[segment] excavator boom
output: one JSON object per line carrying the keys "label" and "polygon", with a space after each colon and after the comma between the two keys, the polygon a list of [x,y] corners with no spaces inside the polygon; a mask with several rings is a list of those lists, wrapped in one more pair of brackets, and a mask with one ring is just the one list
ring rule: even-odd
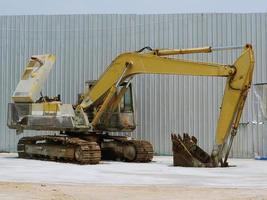
{"label": "excavator boom", "polygon": [[[161,56],[175,55],[193,53],[209,53],[213,51],[211,47],[198,48],[183,50],[184,49],[165,50],[167,49],[159,50],[159,49],[146,53],[135,52],[122,54],[115,59],[99,79],[94,87],[86,94],[84,99],[80,105],[83,110],[89,107],[102,96],[106,94],[107,97],[102,105],[101,109],[96,114],[92,124],[93,126],[97,123],[105,109],[107,109],[109,102],[114,94],[118,85],[123,81],[131,79],[134,76],[138,74],[168,74],[181,75],[206,76],[227,77],[222,104],[217,126],[215,147],[214,148],[211,157],[214,166],[221,165],[227,165],[227,159],[231,146],[234,135],[236,134],[240,119],[246,99],[251,84],[254,65],[254,55],[251,45],[246,45],[243,49],[243,51],[239,58],[235,61],[233,65],[228,65],[209,63],[203,63],[163,57]],[[224,161],[222,160],[229,134],[231,134],[231,140]]]}
{"label": "excavator boom", "polygon": [[86,94],[84,99],[80,106],[85,109],[95,102],[120,80],[121,82],[138,74],[158,74],[181,75],[207,76],[227,77],[235,73],[235,69],[230,65],[226,65],[211,63],[203,63],[162,57],[155,55],[147,54],[135,53],[127,53],[119,55],[111,64],[98,80],[95,86]]}

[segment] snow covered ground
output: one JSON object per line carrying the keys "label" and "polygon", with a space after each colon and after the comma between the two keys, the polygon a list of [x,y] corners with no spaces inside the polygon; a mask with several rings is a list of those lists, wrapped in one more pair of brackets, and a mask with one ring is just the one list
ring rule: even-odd
{"label": "snow covered ground", "polygon": [[13,182],[59,184],[86,184],[124,186],[151,185],[168,185],[187,186],[206,187],[229,188],[242,188],[267,189],[267,161],[259,161],[247,159],[230,159],[230,164],[237,166],[226,168],[194,168],[172,167],[172,156],[155,156],[152,163],[131,163],[103,161],[98,165],[78,165],[74,164],[32,160],[19,159],[16,154],[1,153],[0,156],[0,182]]}

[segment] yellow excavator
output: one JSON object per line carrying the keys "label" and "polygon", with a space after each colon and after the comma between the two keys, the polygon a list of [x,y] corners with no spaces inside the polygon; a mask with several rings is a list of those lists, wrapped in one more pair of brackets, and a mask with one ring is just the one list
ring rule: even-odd
{"label": "yellow excavator", "polygon": [[137,140],[124,136],[113,136],[110,132],[132,132],[136,127],[134,113],[135,109],[132,94],[132,88],[131,79],[138,74],[162,74],[227,77],[217,128],[215,146],[210,156],[198,146],[197,139],[186,134],[183,136],[172,134],[172,140],[174,156],[174,165],[200,167],[208,167],[227,166],[227,160],[233,139],[237,132],[238,126],[247,95],[251,84],[254,65],[254,58],[252,46],[248,44],[243,47],[241,54],[232,65],[198,62],[174,58],[173,55],[200,53],[210,53],[217,50],[226,50],[241,47],[220,47],[216,48],[208,47],[185,49],[154,49],[146,47],[134,52],[123,53],[116,57],[97,81],[86,81],[86,91],[78,97],[78,103],[74,105],[61,103],[60,95],[53,97],[42,96],[41,90],[55,61],[55,55],[42,55],[32,56],[20,80],[12,97],[13,103],[8,104],[8,126],[20,133],[25,129],[32,130],[59,131],[59,134],[51,135],[37,135],[30,137],[23,137],[19,140],[17,148],[19,157],[26,158],[53,160],[83,164],[98,164],[101,160],[119,160],[133,162],[150,162],[153,157],[153,148],[150,142],[143,140]]}

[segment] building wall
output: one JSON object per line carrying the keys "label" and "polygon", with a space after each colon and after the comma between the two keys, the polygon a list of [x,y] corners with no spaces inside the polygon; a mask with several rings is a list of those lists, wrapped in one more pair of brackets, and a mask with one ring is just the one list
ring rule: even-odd
{"label": "building wall", "polygon": [[[54,96],[61,93],[64,102],[71,103],[76,101],[78,92],[83,91],[85,80],[97,79],[111,61],[120,53],[127,51],[134,51],[146,46],[154,48],[185,48],[203,46],[229,46],[250,43],[254,46],[256,58],[256,65],[253,83],[267,82],[267,13],[247,14],[227,14],[177,14],[155,15],[119,15],[115,14],[101,15],[73,15],[51,16],[0,16],[0,87],[1,91],[0,102],[0,151],[16,151],[16,143],[21,136],[34,134],[28,131],[18,136],[14,130],[9,130],[6,125],[6,113],[7,103],[11,101],[11,96],[27,63],[29,56],[38,54],[51,53],[57,55],[57,61],[44,89],[43,94]],[[210,153],[214,144],[216,124],[225,81],[223,78],[174,76],[158,75],[140,75],[133,80],[137,110],[136,118],[138,127],[132,136],[148,140],[153,143],[156,153],[164,155],[171,154],[170,134],[187,132],[196,136],[199,140],[199,144]],[[267,135],[265,126],[253,122],[256,118],[254,107],[254,97],[250,91],[243,116],[238,135],[234,143],[233,150],[231,155],[235,157],[251,157],[256,152],[267,155]],[[217,62],[231,64],[242,50],[218,52],[207,55],[202,54],[181,57],[200,61]]]}

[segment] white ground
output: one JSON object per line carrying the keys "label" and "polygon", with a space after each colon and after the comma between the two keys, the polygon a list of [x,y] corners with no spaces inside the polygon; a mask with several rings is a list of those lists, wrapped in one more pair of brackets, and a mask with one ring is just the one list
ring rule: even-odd
{"label": "white ground", "polygon": [[267,161],[233,159],[229,162],[237,167],[223,168],[185,168],[172,166],[172,157],[155,157],[152,163],[139,163],[103,162],[98,165],[80,165],[64,163],[58,163],[45,161],[27,160],[17,158],[17,154],[6,154],[0,154],[0,200],[19,200],[23,199],[32,200],[96,200],[109,199],[142,200],[160,200],[165,199],[170,200],[185,199],[196,200],[233,200],[267,200]]}
{"label": "white ground", "polygon": [[223,188],[244,188],[267,189],[267,161],[259,161],[247,159],[230,159],[230,164],[237,166],[228,168],[194,168],[172,167],[172,156],[156,156],[152,163],[134,163],[112,162],[102,162],[98,165],[80,165],[65,163],[19,159],[16,154],[6,154],[4,153],[0,155],[0,182],[42,183],[49,184],[70,184],[74,185],[81,184],[106,185],[120,186],[159,185],[166,185]]}

